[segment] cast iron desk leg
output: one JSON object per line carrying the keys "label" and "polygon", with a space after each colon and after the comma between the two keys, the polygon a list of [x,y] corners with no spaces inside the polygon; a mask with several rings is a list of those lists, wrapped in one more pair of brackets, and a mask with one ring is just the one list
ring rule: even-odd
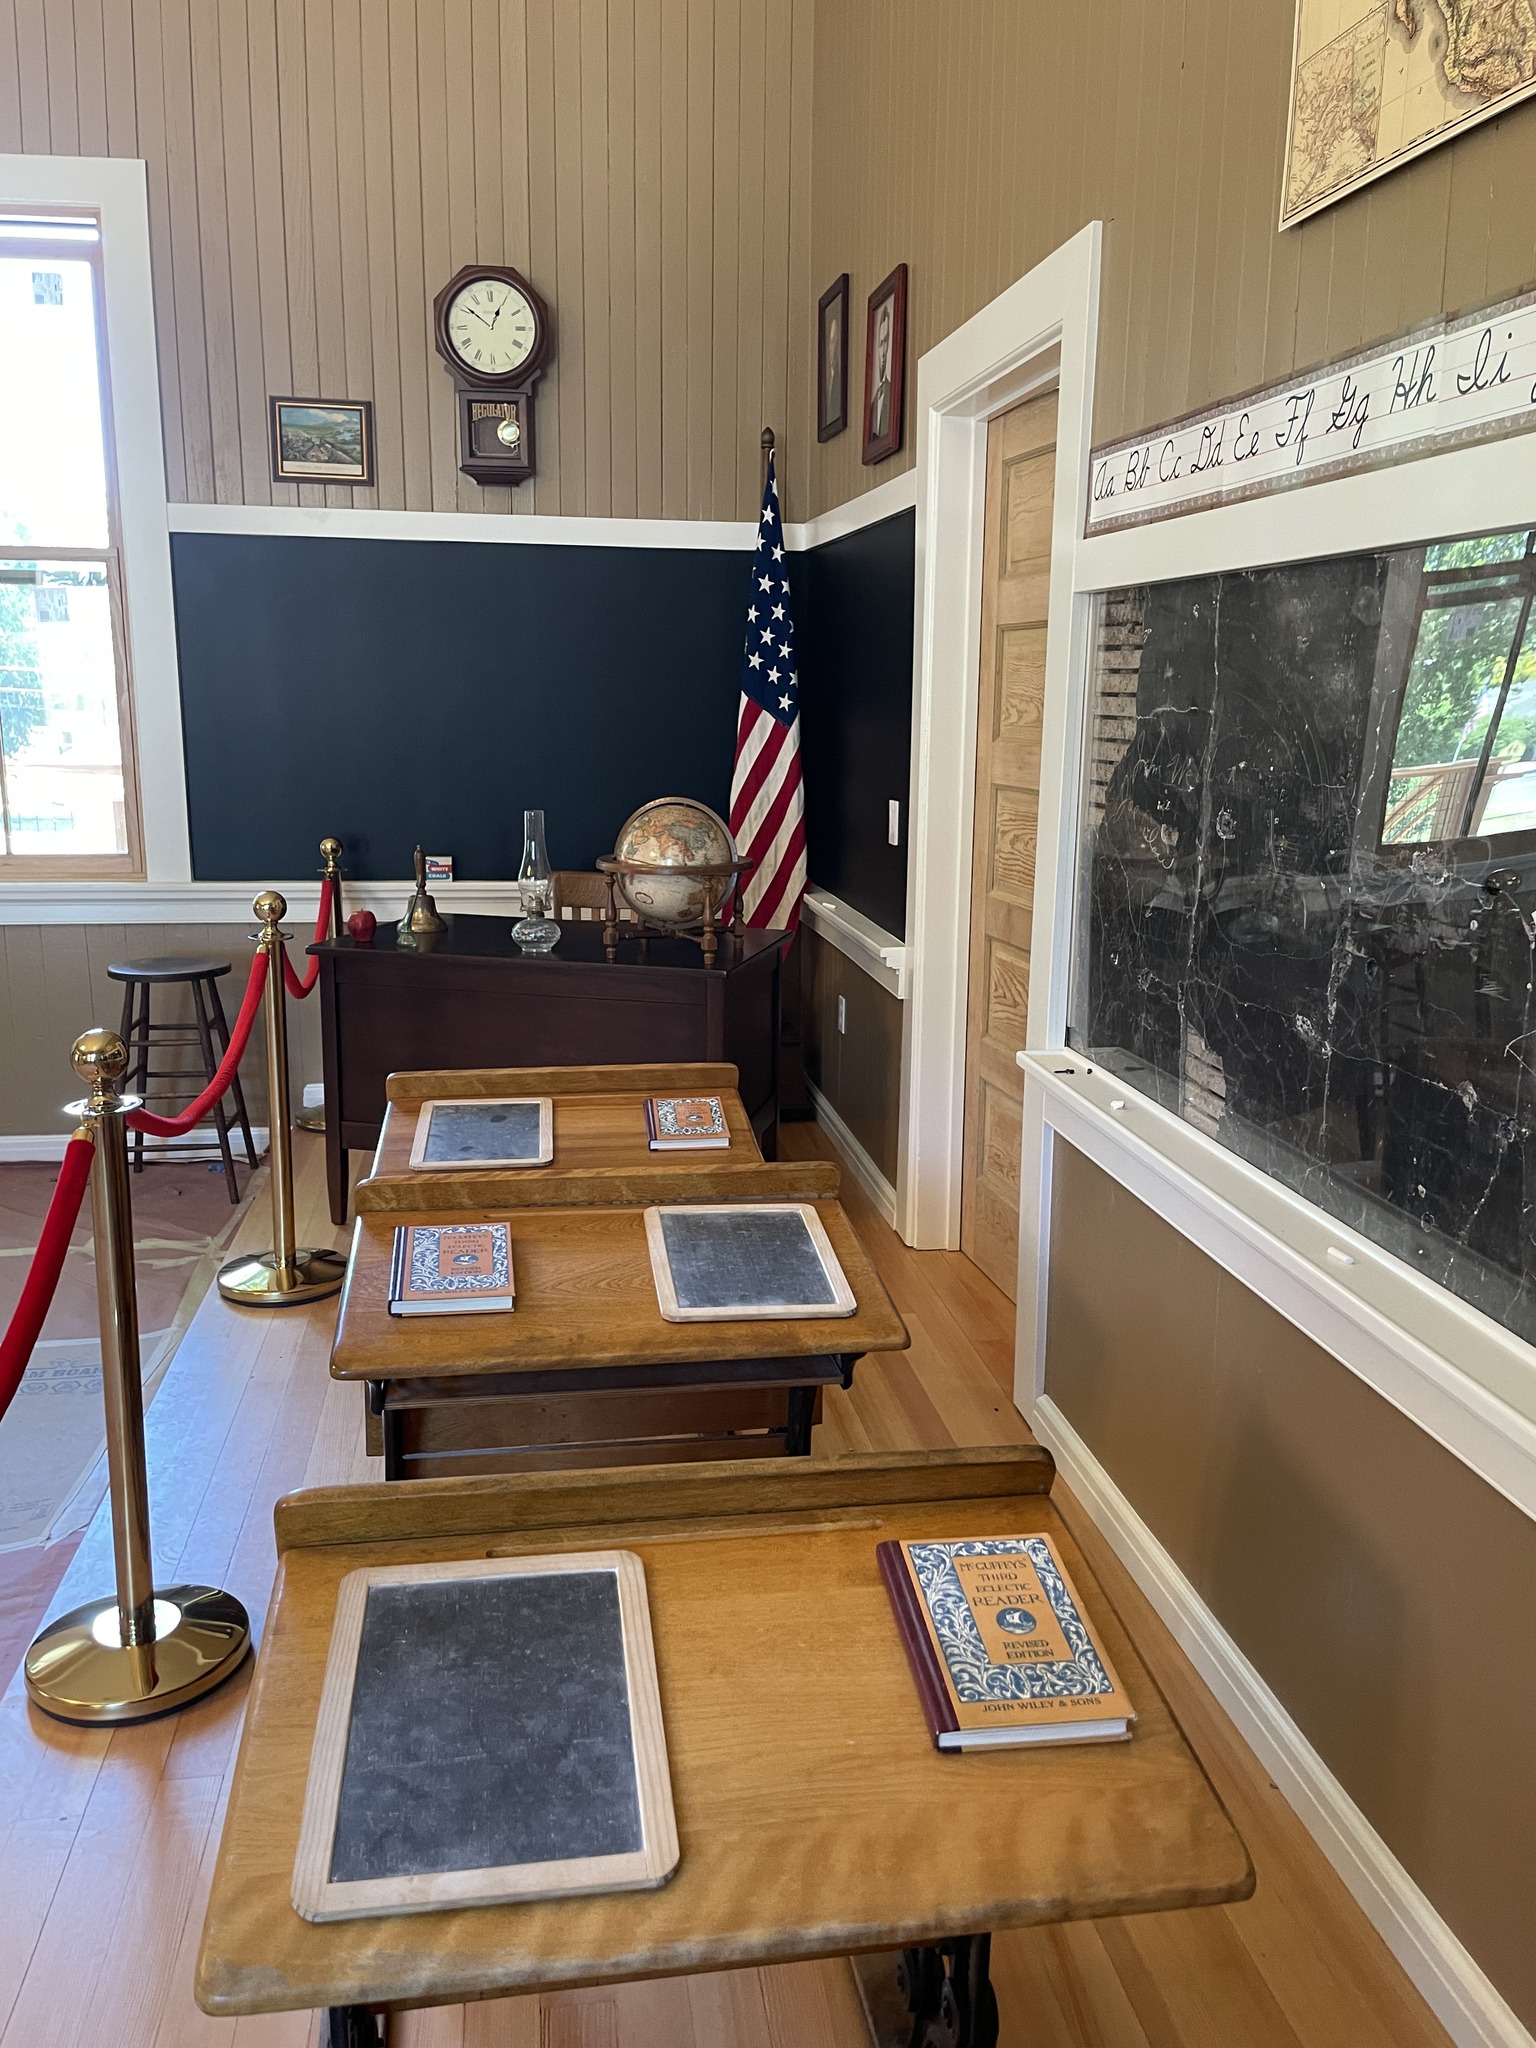
{"label": "cast iron desk leg", "polygon": [[402,1480],[406,1477],[406,1462],[403,1447],[403,1420],[400,1411],[386,1409],[382,1418],[383,1436],[384,1477],[386,1482]]}
{"label": "cast iron desk leg", "polygon": [[810,1454],[816,1396],[819,1391],[818,1386],[795,1386],[789,1389],[784,1445],[786,1456],[804,1457]]}
{"label": "cast iron desk leg", "polygon": [[327,2008],[320,2048],[387,2048],[387,2017],[366,2007],[351,2006]]}
{"label": "cast iron desk leg", "polygon": [[999,2032],[997,2003],[989,1975],[990,1935],[978,1933],[899,1952],[858,1956],[852,1961],[874,2048],[996,2048]]}
{"label": "cast iron desk leg", "polygon": [[403,1479],[405,1475],[402,1416],[399,1411],[389,1409],[386,1404],[388,1382],[371,1380],[364,1383],[368,1411],[380,1419],[383,1447],[384,1478],[386,1482]]}

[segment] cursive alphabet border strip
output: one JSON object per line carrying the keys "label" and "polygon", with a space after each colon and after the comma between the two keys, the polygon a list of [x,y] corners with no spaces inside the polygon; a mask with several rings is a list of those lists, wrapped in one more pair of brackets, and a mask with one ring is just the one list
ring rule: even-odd
{"label": "cursive alphabet border strip", "polygon": [[1536,291],[1458,319],[1430,323],[1384,346],[1369,349],[1096,450],[1091,457],[1084,534],[1089,537],[1409,459],[1436,450],[1536,429],[1536,296]]}

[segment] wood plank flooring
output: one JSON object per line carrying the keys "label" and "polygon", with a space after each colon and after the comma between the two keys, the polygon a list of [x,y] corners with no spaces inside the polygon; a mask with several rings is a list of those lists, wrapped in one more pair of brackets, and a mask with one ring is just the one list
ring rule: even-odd
{"label": "wood plank flooring", "polygon": [[[315,2048],[315,2015],[214,2022],[196,2012],[189,1985],[248,1678],[176,1718],[110,1733],[75,1731],[31,1713],[15,1677],[0,1706],[0,2048]],[[993,1946],[1004,2048],[1445,2048],[1445,2037],[1260,1767],[1070,1496],[1057,1497],[1244,1834],[1259,1872],[1256,1897],[1238,1907],[1005,1934]],[[202,1578],[239,1594],[260,1624],[272,1578],[271,1503],[287,1489],[377,1476],[363,1454],[359,1390],[331,1384],[325,1371],[334,1304],[268,1315],[230,1309],[215,1296],[203,1305],[149,1414],[148,1433],[156,1552],[162,1578]],[[866,2037],[847,1965],[834,1960],[401,2015],[391,2048],[865,2048]],[[1028,1439],[1011,1399],[1012,1305],[960,1255],[908,1252],[847,1180],[847,1207],[913,1333],[910,1354],[861,1366],[852,1394],[830,1394],[815,1453]],[[87,1533],[54,1601],[55,1611],[111,1586],[110,1533],[104,1510]],[[321,1143],[298,1135],[300,1239],[342,1243],[326,1221]],[[830,1150],[815,1127],[790,1126],[785,1150],[800,1156]],[[270,1222],[261,1206],[242,1229],[242,1245],[265,1244]]]}

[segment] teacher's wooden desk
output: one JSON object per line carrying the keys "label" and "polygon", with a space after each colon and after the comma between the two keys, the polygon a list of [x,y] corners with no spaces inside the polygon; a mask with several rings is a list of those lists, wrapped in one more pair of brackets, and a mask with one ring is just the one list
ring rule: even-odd
{"label": "teacher's wooden desk", "polygon": [[[690,1194],[656,1194],[663,1183],[710,1194],[711,1176],[728,1167],[721,1186],[752,1192],[752,1177],[738,1170],[765,1164],[737,1087],[737,1069],[729,1064],[683,1063],[455,1070],[395,1073],[386,1078],[387,1107],[372,1170],[353,1190],[357,1213],[688,1199]],[[474,1167],[412,1169],[410,1162],[422,1102],[434,1099],[474,1100],[488,1097],[549,1097],[552,1104],[554,1158],[543,1166],[507,1169]],[[651,1152],[644,1103],[649,1095],[718,1095],[731,1139],[728,1148]],[[774,1182],[771,1174],[764,1176],[762,1193]]]}
{"label": "teacher's wooden desk", "polygon": [[[291,1496],[275,1510],[279,1568],[246,1721],[199,1956],[195,1996],[216,2017],[328,2006],[337,2042],[375,2039],[369,2012],[857,1952],[907,1951],[907,1977],[937,2016],[946,1980],[964,2010],[956,2048],[988,2048],[997,2035],[986,1969],[989,1934],[998,1928],[1211,1905],[1249,1896],[1254,1876],[1244,1845],[1048,1496],[1054,1467],[1046,1451],[1032,1448],[907,1454],[777,1466],[713,1465],[330,1489]],[[682,1861],[664,1889],[322,1924],[304,1922],[290,1906],[290,1882],[337,1589],[344,1574],[365,1565],[604,1547],[632,1548],[644,1562]],[[932,1746],[875,1560],[879,1540],[1039,1533],[1057,1544],[1138,1714],[1130,1741],[941,1755]]]}
{"label": "teacher's wooden desk", "polygon": [[405,1070],[646,1060],[655,1062],[730,1061],[739,1069],[741,1098],[765,1154],[777,1150],[780,961],[791,935],[766,931],[722,934],[714,962],[706,965],[698,944],[682,938],[624,936],[609,959],[599,925],[571,922],[550,954],[524,954],[510,937],[513,918],[453,914],[446,930],[403,946],[394,925],[382,923],[368,945],[342,936],[307,949],[319,956],[328,1187],[333,1220],[346,1221],[348,1149],[376,1146],[385,1112],[387,1076]]}
{"label": "teacher's wooden desk", "polygon": [[331,1364],[332,1375],[368,1383],[371,1450],[384,1454],[386,1478],[445,1476],[446,1472],[807,1453],[824,1386],[850,1384],[855,1362],[867,1352],[907,1348],[908,1332],[835,1196],[837,1169],[823,1161],[659,1171],[647,1201],[714,1200],[750,1196],[813,1202],[857,1301],[851,1317],[669,1323],[659,1310],[641,1205],[455,1209],[456,1221],[508,1220],[517,1303],[514,1312],[399,1319],[388,1312],[390,1265],[395,1227],[434,1220],[431,1212],[365,1212],[356,1221]]}

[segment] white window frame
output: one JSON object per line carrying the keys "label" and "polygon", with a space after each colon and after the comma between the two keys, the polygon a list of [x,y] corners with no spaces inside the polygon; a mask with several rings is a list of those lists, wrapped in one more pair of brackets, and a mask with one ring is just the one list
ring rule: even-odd
{"label": "white window frame", "polygon": [[1518,434],[1091,538],[1082,536],[1083,502],[1074,507],[1075,529],[1064,550],[1072,594],[1062,625],[1072,653],[1066,677],[1048,675],[1042,788],[1057,791],[1047,848],[1047,805],[1042,799],[1028,1042],[1018,1056],[1025,1078],[1015,1399],[1047,1441],[1060,1417],[1045,1380],[1052,1149],[1058,1140],[1074,1145],[1524,1511],[1536,1518],[1536,1349],[1174,1115],[1065,1050],[1093,606],[1103,591],[1221,572],[1392,549],[1457,536],[1536,526],[1536,436]]}
{"label": "white window frame", "polygon": [[111,907],[120,898],[143,895],[146,884],[173,889],[191,881],[158,368],[152,292],[146,167],[141,160],[0,155],[0,210],[75,210],[96,215],[101,225],[101,267],[108,390],[107,427],[116,486],[125,644],[133,720],[123,735],[126,783],[138,785],[142,878],[46,879],[7,875],[0,883],[0,918],[6,922],[49,921],[73,904]]}

